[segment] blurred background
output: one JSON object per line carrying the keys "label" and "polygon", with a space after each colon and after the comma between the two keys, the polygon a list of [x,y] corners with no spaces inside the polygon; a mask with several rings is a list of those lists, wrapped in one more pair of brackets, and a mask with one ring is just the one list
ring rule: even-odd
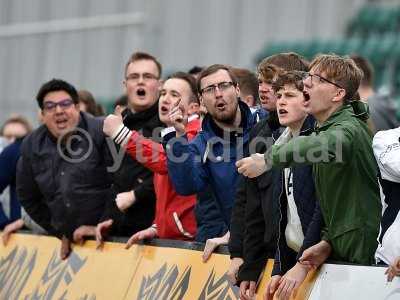
{"label": "blurred background", "polygon": [[266,56],[283,51],[295,51],[311,59],[316,53],[360,54],[370,59],[375,68],[375,87],[393,94],[395,100],[400,97],[400,1],[334,0],[254,0],[250,1],[242,0],[92,0],[0,0],[0,120],[5,120],[11,113],[24,114],[33,124],[37,124],[37,106],[34,98],[40,85],[51,78],[61,78],[70,82],[80,89],[89,90],[100,103],[109,111],[113,103],[122,92],[123,68],[130,54],[135,51],[146,51],[159,58],[165,70],[164,75],[180,70],[186,71],[195,65],[203,66],[215,63],[223,63],[254,70],[257,63]]}

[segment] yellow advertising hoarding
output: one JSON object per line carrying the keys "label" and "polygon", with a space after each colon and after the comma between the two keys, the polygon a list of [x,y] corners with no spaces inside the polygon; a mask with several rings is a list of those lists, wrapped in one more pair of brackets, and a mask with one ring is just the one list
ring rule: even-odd
{"label": "yellow advertising hoarding", "polygon": [[[219,299],[223,300],[238,299],[238,288],[230,284],[226,275],[229,264],[229,255],[214,254],[206,264],[201,261],[201,251],[141,245],[135,245],[129,250],[124,250],[124,244],[118,243],[106,243],[101,251],[96,250],[94,241],[88,241],[82,246],[75,246],[73,252],[67,260],[62,261],[59,255],[60,241],[51,237],[21,234],[15,234],[6,247],[0,245],[0,300],[22,299],[26,300],[57,299],[91,300],[106,299],[139,299],[143,300],[180,299]],[[259,288],[257,299],[262,299],[262,293],[269,277],[273,262],[269,261]],[[306,289],[301,290],[298,294],[298,299],[307,299],[313,280],[304,285]]]}

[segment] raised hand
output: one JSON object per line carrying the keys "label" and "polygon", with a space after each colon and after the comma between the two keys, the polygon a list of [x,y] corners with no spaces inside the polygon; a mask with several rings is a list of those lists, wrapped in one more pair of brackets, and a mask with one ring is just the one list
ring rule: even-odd
{"label": "raised hand", "polygon": [[185,127],[188,121],[188,116],[183,104],[181,104],[181,99],[174,104],[174,105],[169,113],[169,117],[171,122],[171,125],[175,128],[177,136],[181,136],[185,134]]}

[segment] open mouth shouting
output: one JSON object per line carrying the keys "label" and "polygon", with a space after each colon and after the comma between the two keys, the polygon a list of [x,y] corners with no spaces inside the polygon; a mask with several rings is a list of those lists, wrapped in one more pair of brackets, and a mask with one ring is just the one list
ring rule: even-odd
{"label": "open mouth shouting", "polygon": [[165,105],[161,105],[160,108],[160,114],[163,115],[167,115],[169,112],[170,111],[169,106]]}
{"label": "open mouth shouting", "polygon": [[139,98],[143,99],[146,95],[146,90],[143,88],[138,88],[136,92],[137,96],[139,96]]}
{"label": "open mouth shouting", "polygon": [[224,101],[221,101],[217,102],[215,106],[218,111],[224,111],[226,107],[226,103]]}
{"label": "open mouth shouting", "polygon": [[279,109],[278,111],[278,115],[281,116],[286,116],[288,113],[288,111],[284,109]]}
{"label": "open mouth shouting", "polygon": [[266,95],[261,94],[260,97],[260,101],[263,105],[264,104],[268,103],[269,99],[270,98]]}
{"label": "open mouth shouting", "polygon": [[303,93],[305,101],[309,101],[310,100],[310,96],[308,92],[309,91],[304,90]]}
{"label": "open mouth shouting", "polygon": [[56,122],[55,122],[58,129],[63,129],[67,128],[68,124],[68,119],[64,118],[59,118],[61,119],[56,119]]}

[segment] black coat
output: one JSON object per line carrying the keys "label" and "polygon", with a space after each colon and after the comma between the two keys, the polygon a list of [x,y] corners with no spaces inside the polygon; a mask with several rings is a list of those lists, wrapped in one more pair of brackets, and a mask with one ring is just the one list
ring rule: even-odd
{"label": "black coat", "polygon": [[[278,221],[277,214],[278,208],[272,200],[272,183],[271,172],[269,171],[256,178],[250,178],[240,177],[234,207],[232,212],[231,227],[229,246],[231,257],[242,257],[245,261],[239,272],[239,281],[244,280],[249,280],[256,281],[263,268],[268,257],[273,257],[275,252],[277,236],[277,227]],[[262,120],[254,127],[250,133],[250,140],[249,149],[251,153],[264,153],[273,143],[279,136],[283,129],[280,126],[276,113],[271,113],[267,119]],[[267,143],[259,142],[255,145],[255,149],[251,149],[254,141],[261,138]]]}
{"label": "black coat", "polygon": [[[57,140],[52,136],[44,124],[24,139],[21,148],[21,155],[17,168],[17,195],[22,205],[33,220],[48,232],[59,237],[64,235],[71,239],[75,229],[82,225],[97,225],[104,209],[105,202],[112,198],[111,184],[112,180],[107,171],[107,165],[111,164],[110,158],[103,130],[103,121],[81,112],[78,126],[80,130],[75,133],[82,139],[72,139],[71,148],[78,156],[72,156],[64,147],[58,148]],[[83,160],[85,154],[89,155]]]}
{"label": "black coat", "polygon": [[[118,208],[114,198],[108,204],[101,220],[114,219],[112,230],[113,235],[125,236],[129,236],[152,225],[155,214],[155,207],[156,199],[153,182],[153,173],[129,155],[125,154],[120,167],[114,174],[113,178],[115,194],[134,190],[136,201],[126,212],[121,212]],[[142,112],[132,113],[128,108],[122,113],[125,126],[132,130],[139,131],[144,137],[151,138],[156,142],[160,142],[159,134],[164,125],[159,119],[158,110],[158,101],[150,108]]]}
{"label": "black coat", "polygon": [[[274,170],[273,198],[274,202],[279,203],[279,227],[277,247],[272,275],[284,275],[289,269],[293,267],[301,256],[304,250],[318,243],[321,239],[321,232],[323,221],[318,199],[317,199],[311,165],[300,165],[291,168],[293,179],[293,196],[296,206],[304,236],[304,240],[299,252],[296,252],[287,245],[285,236],[285,232],[287,224],[287,199],[285,190],[284,175],[284,170]],[[304,122],[300,135],[308,135],[312,133],[315,122],[313,117],[309,116]]]}

